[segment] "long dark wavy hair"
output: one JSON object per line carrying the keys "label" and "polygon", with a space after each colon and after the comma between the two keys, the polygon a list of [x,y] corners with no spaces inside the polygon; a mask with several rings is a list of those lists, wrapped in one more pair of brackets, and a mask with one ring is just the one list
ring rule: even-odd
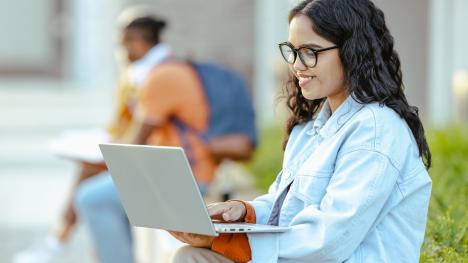
{"label": "long dark wavy hair", "polygon": [[[368,0],[307,0],[300,3],[289,12],[289,23],[297,15],[301,14],[307,16],[311,21],[315,32],[339,47],[339,54],[346,76],[346,89],[357,102],[365,104],[376,102],[391,108],[408,124],[417,143],[419,151],[427,168],[431,167],[431,154],[426,140],[423,126],[418,114],[418,108],[409,105],[405,96],[399,57],[394,48],[394,40],[386,25],[383,12]],[[315,117],[325,99],[308,100],[302,94],[299,87],[297,78],[292,73],[285,88],[287,107],[292,111],[292,116],[287,120],[285,145],[294,126],[308,121]]]}

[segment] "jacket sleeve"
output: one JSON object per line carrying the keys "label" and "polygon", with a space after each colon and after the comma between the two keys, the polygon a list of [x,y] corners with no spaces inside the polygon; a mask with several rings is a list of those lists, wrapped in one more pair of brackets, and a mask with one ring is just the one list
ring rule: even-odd
{"label": "jacket sleeve", "polygon": [[291,230],[283,233],[248,234],[252,255],[252,262],[276,262],[281,258],[296,262],[342,262],[349,258],[363,240],[365,236],[375,223],[384,205],[395,186],[399,172],[387,156],[373,150],[354,150],[339,156],[325,194],[319,206],[307,206],[295,216],[291,222]]}

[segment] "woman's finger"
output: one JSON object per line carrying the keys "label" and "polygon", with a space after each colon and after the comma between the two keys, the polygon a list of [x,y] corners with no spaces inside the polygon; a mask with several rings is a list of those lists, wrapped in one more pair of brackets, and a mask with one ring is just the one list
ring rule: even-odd
{"label": "woman's finger", "polygon": [[222,220],[227,222],[231,222],[238,221],[244,216],[245,212],[245,207],[243,203],[238,201],[227,201],[229,202],[220,203],[216,203],[208,206],[208,211],[211,218],[214,219]]}
{"label": "woman's finger", "polygon": [[222,216],[224,220],[229,222],[233,221],[237,221],[239,220],[241,216],[241,212],[239,208],[235,206],[232,206],[227,209],[222,215]]}
{"label": "woman's finger", "polygon": [[209,206],[208,205],[208,210],[209,216],[213,219],[217,219],[221,220],[224,218],[222,217],[223,213],[225,213],[228,208],[229,207],[226,207],[225,203],[220,203]]}

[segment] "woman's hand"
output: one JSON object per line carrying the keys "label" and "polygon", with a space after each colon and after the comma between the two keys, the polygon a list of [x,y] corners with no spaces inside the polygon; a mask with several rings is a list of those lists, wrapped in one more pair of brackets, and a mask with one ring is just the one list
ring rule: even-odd
{"label": "woman's hand", "polygon": [[180,241],[188,244],[195,247],[206,248],[211,248],[211,245],[215,237],[197,234],[188,233],[172,231],[168,231],[170,234]]}
{"label": "woman's hand", "polygon": [[[209,214],[212,219],[218,220],[226,222],[239,222],[243,221],[246,214],[246,209],[243,203],[239,201],[229,201],[221,203],[215,203],[208,205],[208,210]],[[211,248],[212,243],[215,237],[197,234],[188,233],[172,231],[168,231],[170,234],[180,241],[188,244],[195,247]]]}
{"label": "woman's hand", "polygon": [[208,205],[208,212],[211,218],[217,220],[228,222],[243,222],[246,214],[246,210],[245,206],[242,202],[233,200],[229,201],[220,203],[215,203]]}

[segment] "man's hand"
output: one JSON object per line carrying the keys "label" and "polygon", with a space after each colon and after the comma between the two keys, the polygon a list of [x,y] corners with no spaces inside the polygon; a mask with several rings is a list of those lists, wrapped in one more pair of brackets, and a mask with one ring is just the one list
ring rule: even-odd
{"label": "man's hand", "polygon": [[81,167],[81,171],[80,171],[83,177],[87,178],[100,173],[107,170],[107,167],[105,162],[94,163],[86,162],[85,162],[84,161],[80,163]]}
{"label": "man's hand", "polygon": [[213,157],[220,161],[224,159],[229,159],[237,161],[249,160],[252,156],[255,148],[251,140],[248,136],[241,134],[228,134],[230,135],[219,136],[215,138],[210,139],[208,143],[208,147]]}

